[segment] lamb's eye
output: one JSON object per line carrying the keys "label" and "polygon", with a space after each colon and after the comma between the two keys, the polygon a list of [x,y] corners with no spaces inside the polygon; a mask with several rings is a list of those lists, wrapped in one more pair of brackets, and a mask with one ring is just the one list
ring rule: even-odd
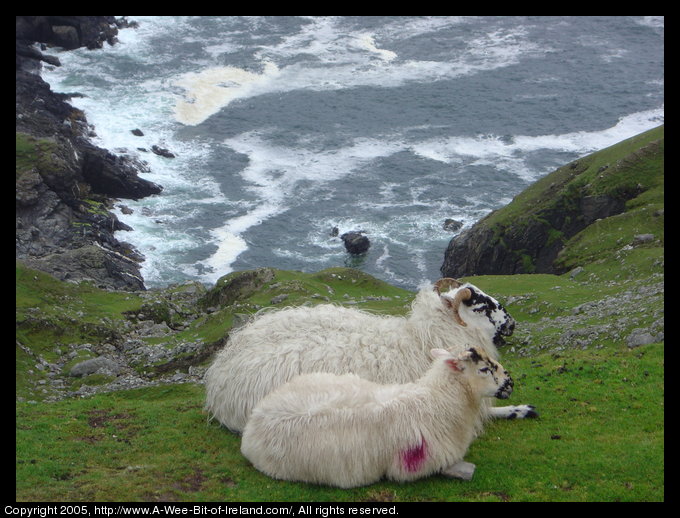
{"label": "lamb's eye", "polygon": [[485,368],[481,368],[480,371],[481,372],[485,373],[490,372],[490,369],[487,367],[483,367]]}

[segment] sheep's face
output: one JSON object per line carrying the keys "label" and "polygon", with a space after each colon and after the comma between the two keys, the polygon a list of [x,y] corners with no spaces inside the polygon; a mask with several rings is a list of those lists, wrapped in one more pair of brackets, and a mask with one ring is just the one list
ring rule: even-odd
{"label": "sheep's face", "polygon": [[481,291],[476,287],[467,283],[463,286],[471,291],[471,297],[467,300],[463,300],[460,313],[464,321],[468,310],[474,315],[485,318],[493,328],[493,341],[494,345],[499,346],[504,344],[503,337],[512,335],[515,327],[515,321],[497,300]]}

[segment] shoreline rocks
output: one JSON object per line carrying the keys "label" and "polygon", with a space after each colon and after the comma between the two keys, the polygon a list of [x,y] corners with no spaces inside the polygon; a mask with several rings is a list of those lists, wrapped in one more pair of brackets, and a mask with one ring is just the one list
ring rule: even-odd
{"label": "shoreline rocks", "polygon": [[60,67],[59,59],[43,55],[34,44],[55,45],[70,49],[84,46],[91,49],[99,48],[106,42],[113,45],[119,28],[131,26],[126,20],[108,16],[98,17],[60,17],[18,16],[16,20],[17,31],[16,74],[16,123],[17,145],[16,202],[16,257],[31,267],[49,273],[62,280],[80,281],[86,279],[104,288],[141,290],[145,289],[139,266],[143,258],[132,246],[115,238],[115,231],[133,230],[119,221],[111,211],[115,198],[138,199],[161,193],[162,187],[139,177],[139,166],[126,157],[118,156],[94,145],[89,139],[93,132],[83,112],[66,102],[72,95],[54,93],[39,74],[43,62]]}

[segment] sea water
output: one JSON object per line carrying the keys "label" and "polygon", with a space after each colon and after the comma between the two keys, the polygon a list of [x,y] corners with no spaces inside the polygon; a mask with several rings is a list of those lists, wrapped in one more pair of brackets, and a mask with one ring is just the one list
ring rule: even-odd
{"label": "sea water", "polygon": [[[567,162],[664,123],[664,18],[655,17],[130,17],[139,27],[120,30],[118,43],[98,50],[50,51],[61,59],[62,67],[46,67],[41,74],[55,91],[83,94],[71,100],[95,127],[95,144],[146,162],[149,170],[141,176],[164,186],[162,194],[136,201],[123,199],[115,206],[118,217],[135,230],[116,234],[119,239],[132,243],[146,257],[141,271],[149,287],[195,279],[210,284],[228,272],[264,266],[310,272],[333,266],[353,266],[409,290],[437,278],[452,232],[443,228],[445,219],[459,220],[465,229],[491,211],[504,205],[531,183]],[[334,231],[364,230],[372,244],[365,256],[351,257]],[[161,157],[149,151],[154,144],[170,150],[176,158]]]}

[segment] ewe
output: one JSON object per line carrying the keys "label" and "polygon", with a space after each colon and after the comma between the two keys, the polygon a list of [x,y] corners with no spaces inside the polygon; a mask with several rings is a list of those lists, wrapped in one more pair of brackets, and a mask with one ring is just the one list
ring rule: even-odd
{"label": "ewe", "polygon": [[[354,373],[368,380],[383,383],[404,383],[416,381],[430,366],[429,351],[435,347],[461,352],[473,346],[493,359],[499,358],[496,346],[502,343],[502,337],[513,333],[515,322],[499,302],[471,284],[445,278],[436,282],[433,288],[424,288],[417,294],[409,314],[404,317],[384,316],[329,304],[312,307],[296,307],[261,313],[230,337],[225,347],[219,352],[205,377],[207,411],[226,427],[236,432],[241,432],[252,409],[266,394],[299,374],[317,372],[340,374]],[[493,408],[490,402],[484,402],[480,411],[483,417],[519,418],[537,416],[533,406],[527,405]]]}
{"label": "ewe", "polygon": [[374,483],[384,477],[398,481],[410,481],[437,473],[470,480],[476,467],[462,459],[481,427],[480,408],[482,397],[507,398],[512,391],[513,381],[501,365],[472,348],[456,356],[443,349],[434,349],[430,352],[435,359],[428,371],[415,383],[381,385],[350,374],[339,376],[326,373],[305,374],[291,380],[264,397],[254,408],[243,432],[241,451],[257,469],[273,478],[350,488]]}

